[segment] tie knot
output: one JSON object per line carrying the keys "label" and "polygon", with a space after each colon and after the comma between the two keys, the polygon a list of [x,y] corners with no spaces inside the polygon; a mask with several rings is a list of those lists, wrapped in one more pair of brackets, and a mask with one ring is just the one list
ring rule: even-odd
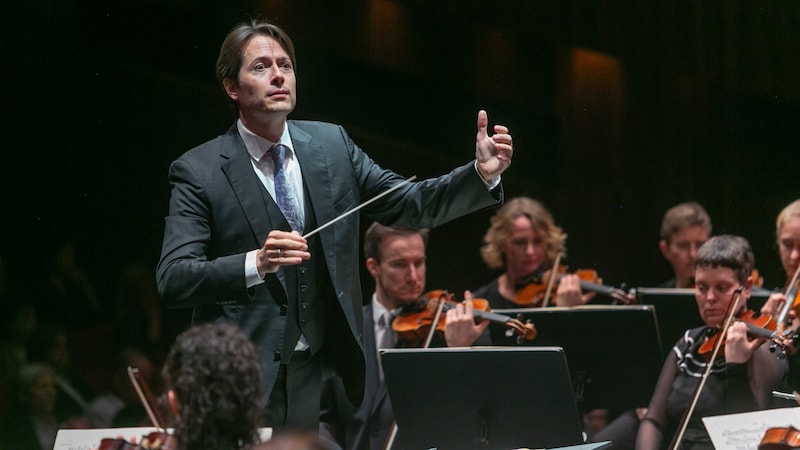
{"label": "tie knot", "polygon": [[270,149],[270,153],[273,161],[276,167],[282,167],[285,160],[287,146],[280,144],[274,144]]}
{"label": "tie knot", "polygon": [[393,321],[395,317],[391,312],[385,312],[381,317],[382,326],[388,328],[390,328]]}

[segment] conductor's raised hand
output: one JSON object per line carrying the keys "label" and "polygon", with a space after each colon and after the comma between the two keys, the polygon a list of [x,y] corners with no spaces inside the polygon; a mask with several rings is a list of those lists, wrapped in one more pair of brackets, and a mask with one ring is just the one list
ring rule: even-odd
{"label": "conductor's raised hand", "polygon": [[478,112],[477,124],[476,151],[477,169],[485,180],[490,180],[500,175],[510,166],[513,152],[512,138],[507,127],[500,125],[494,125],[493,129],[494,134],[490,136],[487,131],[488,125],[488,117],[486,111],[482,110]]}
{"label": "conductor's raised hand", "polygon": [[262,278],[267,273],[274,273],[282,266],[300,264],[302,261],[310,259],[311,255],[308,251],[307,241],[296,231],[289,232],[277,230],[273,230],[268,235],[263,246],[257,253],[256,257],[258,273]]}

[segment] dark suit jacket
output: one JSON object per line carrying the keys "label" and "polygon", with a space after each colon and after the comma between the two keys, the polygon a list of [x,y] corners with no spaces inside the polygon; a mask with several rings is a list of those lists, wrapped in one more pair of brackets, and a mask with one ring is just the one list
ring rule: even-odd
{"label": "dark suit jacket", "polygon": [[373,309],[371,303],[363,307],[364,337],[364,344],[366,355],[366,377],[363,403],[357,408],[350,405],[344,393],[340,380],[336,378],[331,379],[326,385],[323,395],[323,408],[321,412],[321,431],[324,436],[334,439],[346,450],[366,450],[383,448],[394,417],[390,399],[385,381],[381,380],[374,331]]}
{"label": "dark suit jacket", "polygon": [[[244,273],[245,254],[262,246],[270,230],[277,229],[289,230],[288,224],[256,176],[244,144],[234,124],[228,132],[185,153],[170,166],[171,196],[157,278],[160,293],[167,307],[193,307],[193,321],[227,319],[239,324],[259,347],[264,373],[267,399],[272,389],[280,362],[286,319],[280,312],[280,304],[286,304],[287,289],[283,271],[268,275],[265,283],[246,289]],[[342,127],[326,123],[306,121],[288,121],[288,128],[302,173],[306,192],[317,224],[322,225],[401,182],[404,178],[380,167],[356,146]],[[335,303],[340,309],[339,320],[326,320],[325,348],[335,349],[334,368],[342,378],[349,397],[358,405],[364,390],[365,361],[362,341],[361,298],[359,274],[359,214],[352,214],[319,232],[323,255],[315,254],[311,258],[323,258],[336,298],[326,300],[326,304]],[[396,224],[414,228],[434,227],[470,212],[502,203],[502,190],[488,191],[471,162],[445,175],[405,186],[362,209],[361,213],[384,224]]]}

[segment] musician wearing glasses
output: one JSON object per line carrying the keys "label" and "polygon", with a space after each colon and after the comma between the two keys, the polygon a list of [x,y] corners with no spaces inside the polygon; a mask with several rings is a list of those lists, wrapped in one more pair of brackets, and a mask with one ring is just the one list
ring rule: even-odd
{"label": "musician wearing glasses", "polygon": [[672,268],[673,277],[660,286],[666,288],[693,288],[693,281],[694,263],[699,248],[710,238],[712,230],[711,220],[705,209],[698,202],[686,202],[674,206],[666,211],[662,221],[660,234],[659,249]]}

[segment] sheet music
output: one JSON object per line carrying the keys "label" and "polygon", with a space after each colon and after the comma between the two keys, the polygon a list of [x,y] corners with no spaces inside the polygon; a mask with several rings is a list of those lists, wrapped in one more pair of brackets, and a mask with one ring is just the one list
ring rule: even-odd
{"label": "sheet music", "polygon": [[120,437],[128,441],[133,438],[140,443],[141,437],[153,432],[162,431],[154,427],[132,427],[130,428],[83,429],[62,429],[58,431],[54,447],[54,450],[87,450],[99,448],[100,441],[104,438],[110,438],[114,439]]}
{"label": "sheet music", "polygon": [[[100,441],[104,438],[109,438],[113,439],[120,438],[130,441],[135,438],[136,442],[141,442],[141,438],[152,432],[162,431],[161,429],[153,427],[133,427],[129,428],[82,429],[62,429],[58,431],[54,447],[54,450],[89,450],[99,448]],[[272,432],[271,428],[259,428],[259,435],[263,441],[268,441],[271,437]],[[169,428],[167,432],[173,432]]]}
{"label": "sheet music", "polygon": [[702,420],[716,450],[751,450],[757,448],[767,429],[793,426],[800,429],[800,407],[788,408],[771,409],[745,413],[705,417]]}

